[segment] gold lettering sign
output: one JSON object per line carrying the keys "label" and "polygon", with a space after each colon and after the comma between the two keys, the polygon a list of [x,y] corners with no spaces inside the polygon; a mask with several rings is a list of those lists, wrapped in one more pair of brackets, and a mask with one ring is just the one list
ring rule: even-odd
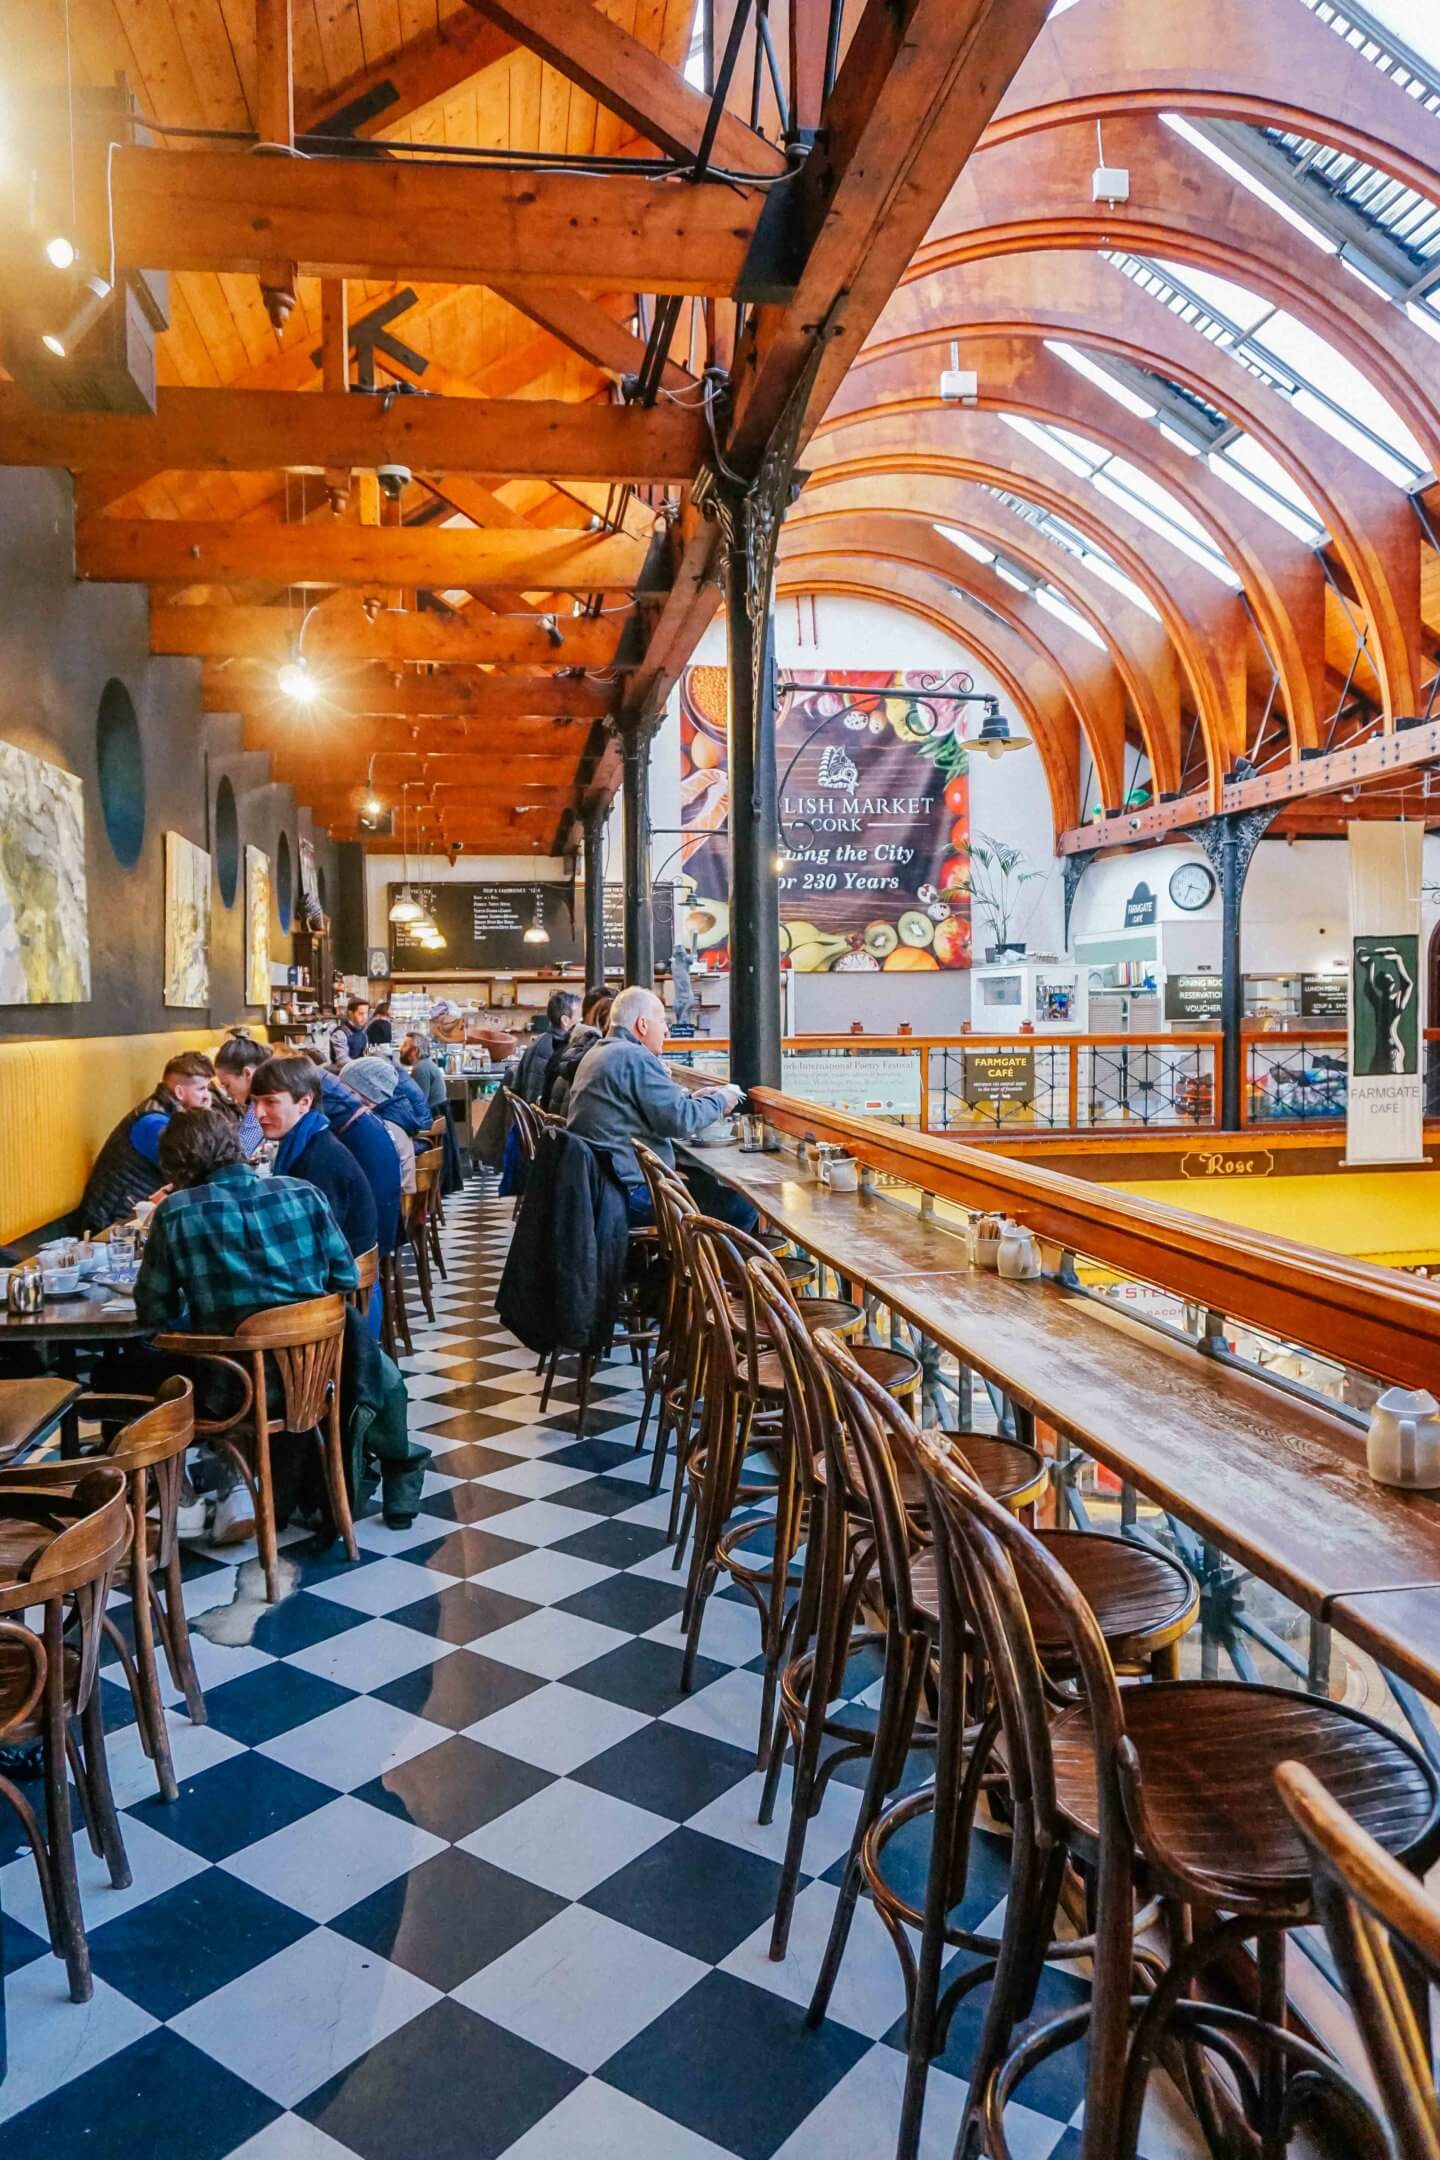
{"label": "gold lettering sign", "polygon": [[1183,1178],[1196,1180],[1268,1177],[1274,1170],[1274,1157],[1268,1149],[1218,1148],[1190,1151],[1181,1159],[1180,1172]]}

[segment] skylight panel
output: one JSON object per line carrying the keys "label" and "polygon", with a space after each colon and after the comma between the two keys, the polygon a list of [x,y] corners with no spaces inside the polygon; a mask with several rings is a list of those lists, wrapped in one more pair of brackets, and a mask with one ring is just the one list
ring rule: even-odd
{"label": "skylight panel", "polygon": [[1161,113],[1161,120],[1199,153],[1204,156],[1293,227],[1322,252],[1332,255],[1338,252],[1336,246],[1315,226],[1301,215],[1239,163],[1177,114]]}
{"label": "skylight panel", "polygon": [[1090,572],[1117,591],[1135,607],[1157,621],[1161,619],[1159,612],[1143,589],[1109,558],[1087,548],[1081,558]]}
{"label": "skylight panel", "polygon": [[1272,312],[1272,303],[1238,284],[1194,265],[1157,257],[1160,268],[1180,286],[1188,288],[1208,304],[1217,313],[1248,332]]}
{"label": "skylight panel", "polygon": [[1124,509],[1196,562],[1230,590],[1239,590],[1241,581],[1227,561],[1206,543],[1198,542],[1181,527],[1173,523],[1148,503],[1120,485],[1105,472],[1094,477],[1093,484],[1098,492]]}
{"label": "skylight panel", "polygon": [[1220,457],[1211,459],[1212,469],[1218,471],[1228,459],[1243,470],[1308,526],[1310,543],[1324,537],[1326,528],[1309,498],[1284,467],[1252,436],[1242,435],[1234,440]]}
{"label": "skylight panel", "polygon": [[1304,545],[1314,547],[1325,535],[1309,517],[1295,511],[1252,477],[1229,454],[1216,454],[1207,460],[1212,471],[1229,486],[1262,511]]}
{"label": "skylight panel", "polygon": [[1003,413],[999,416],[1008,425],[1076,477],[1088,479],[1103,460],[1103,453],[1081,455],[1063,439],[1065,430],[1047,428],[1022,416]]}
{"label": "skylight panel", "polygon": [[1042,584],[1036,587],[1033,596],[1039,605],[1074,632],[1102,651],[1107,650],[1105,640],[1081,614],[1052,589]]}
{"label": "skylight panel", "polygon": [[1046,348],[1135,417],[1148,420],[1156,417],[1157,408],[1139,396],[1085,352],[1063,341],[1046,339]]}
{"label": "skylight panel", "polygon": [[[1360,430],[1350,427],[1343,436],[1359,454],[1396,478],[1395,465],[1409,468],[1398,479],[1403,486],[1427,470],[1427,461],[1419,443],[1384,396],[1355,365],[1315,331],[1285,311],[1276,311],[1265,324],[1260,342],[1312,383],[1323,384],[1327,396],[1394,454],[1390,460],[1379,464],[1374,446],[1355,438]],[[1315,413],[1322,426],[1328,422]]]}
{"label": "skylight panel", "polygon": [[1440,68],[1440,21],[1433,0],[1366,0],[1368,11],[1382,26],[1389,29],[1422,59]]}
{"label": "skylight panel", "polygon": [[964,531],[948,525],[937,523],[932,526],[935,532],[975,560],[983,564],[992,564],[995,560],[994,551],[983,545]]}

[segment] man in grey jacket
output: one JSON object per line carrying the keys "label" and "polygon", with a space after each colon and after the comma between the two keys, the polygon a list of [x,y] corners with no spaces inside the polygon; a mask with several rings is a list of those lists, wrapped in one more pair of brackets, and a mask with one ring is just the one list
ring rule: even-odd
{"label": "man in grey jacket", "polygon": [[[736,1108],[744,1091],[728,1083],[698,1094],[685,1090],[671,1077],[662,1060],[667,1031],[665,1007],[655,993],[633,984],[620,991],[612,1005],[607,1036],[588,1051],[576,1074],[567,1109],[567,1126],[608,1157],[617,1180],[626,1188],[632,1224],[652,1221],[650,1197],[633,1150],[633,1141],[640,1138],[664,1161],[673,1165],[673,1140],[690,1138]],[[743,1228],[753,1228],[757,1218],[748,1201],[706,1175],[696,1196],[703,1209]],[[702,1174],[688,1173],[693,1190]]]}

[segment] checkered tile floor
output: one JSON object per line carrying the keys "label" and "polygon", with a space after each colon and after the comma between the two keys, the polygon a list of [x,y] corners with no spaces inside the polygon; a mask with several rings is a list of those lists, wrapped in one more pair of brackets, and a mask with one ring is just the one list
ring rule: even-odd
{"label": "checkered tile floor", "polygon": [[[446,1206],[448,1283],[408,1365],[412,1426],[436,1453],[419,1517],[404,1533],[364,1521],[357,1568],[290,1543],[300,1583],[239,1648],[194,1637],[210,1724],[171,1717],[180,1801],[158,1801],[122,1684],[101,1680],[134,1886],[116,1893],[80,1841],[82,1886],[97,1981],[89,2006],[68,2003],[62,1966],[45,1953],[36,1878],[7,1809],[0,1809],[11,2071],[0,2091],[0,2146],[7,2159],[324,2160],[882,2160],[892,2148],[902,2080],[900,1972],[877,1920],[863,1903],[828,2023],[811,2033],[802,2022],[859,1793],[837,1781],[812,1827],[788,1960],[765,1955],[785,1826],[757,1827],[753,1755],[761,1687],[753,1610],[730,1595],[713,1601],[694,1693],[678,1693],[680,1587],[632,1440],[641,1400],[628,1362],[601,1375],[591,1437],[576,1446],[568,1392],[540,1419],[532,1357],[498,1326],[492,1307],[512,1211],[474,1186]],[[1017,2160],[1074,2152],[1081,2065],[1065,2055],[1036,2076],[1013,2120]],[[924,2160],[949,2160],[980,2014],[966,2007],[929,2085]],[[244,1551],[190,1560],[191,1618],[231,1601]],[[1005,1895],[1004,1845],[985,1840],[966,1915],[978,1924]],[[1163,2096],[1147,2124],[1146,2160],[1199,2151]],[[1064,2002],[1080,1983],[1055,1972],[1048,1997]]]}

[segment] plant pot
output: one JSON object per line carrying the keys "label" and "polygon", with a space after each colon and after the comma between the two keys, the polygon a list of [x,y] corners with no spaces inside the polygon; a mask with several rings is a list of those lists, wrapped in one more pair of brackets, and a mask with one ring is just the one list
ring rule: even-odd
{"label": "plant pot", "polygon": [[1008,958],[1016,958],[1023,957],[1026,951],[1026,942],[1012,940],[997,946],[997,957],[1003,961]]}

